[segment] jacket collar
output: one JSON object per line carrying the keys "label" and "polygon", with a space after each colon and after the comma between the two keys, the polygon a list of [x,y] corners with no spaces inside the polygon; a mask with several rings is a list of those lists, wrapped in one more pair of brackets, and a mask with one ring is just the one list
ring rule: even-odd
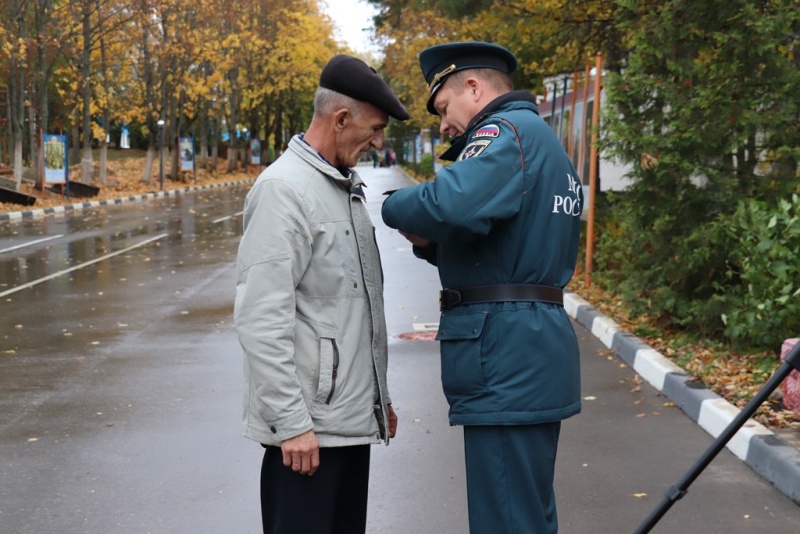
{"label": "jacket collar", "polygon": [[353,193],[363,195],[361,188],[365,186],[359,175],[352,169],[347,168],[337,169],[304,140],[302,134],[291,137],[288,147],[318,171]]}
{"label": "jacket collar", "polygon": [[488,116],[499,111],[504,107],[510,104],[518,102],[525,103],[526,107],[533,106],[533,110],[538,116],[538,109],[533,96],[529,91],[521,90],[506,93],[494,99],[475,115],[468,125],[465,133],[451,140],[451,145],[439,158],[446,161],[455,161],[458,156],[464,148],[471,132],[475,129],[476,126]]}

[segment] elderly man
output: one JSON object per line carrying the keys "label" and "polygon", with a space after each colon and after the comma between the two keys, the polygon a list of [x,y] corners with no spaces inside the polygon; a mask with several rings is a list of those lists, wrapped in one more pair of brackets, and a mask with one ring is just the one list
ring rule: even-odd
{"label": "elderly man", "polygon": [[469,42],[438,45],[422,51],[419,60],[429,89],[428,112],[441,117],[440,133],[450,135],[453,144],[441,158],[455,161],[429,182],[394,192],[385,202],[381,213],[388,226],[399,229],[414,245],[414,254],[437,265],[442,285],[440,330],[441,372],[444,392],[450,405],[450,424],[464,426],[464,435],[470,532],[474,534],[555,533],[558,528],[553,482],[560,421],[581,411],[578,341],[563,306],[562,291],[573,275],[578,251],[582,194],[574,167],[548,125],[539,117],[533,96],[528,91],[512,91],[510,75],[516,67],[516,58],[509,50],[491,43]]}
{"label": "elderly man", "polygon": [[361,180],[354,169],[361,155],[382,148],[389,117],[408,120],[408,112],[375,70],[353,57],[339,54],[322,71],[314,103],[314,116],[305,134],[292,137],[286,152],[259,176],[245,200],[243,235],[238,252],[235,325],[244,353],[244,434],[266,447],[261,474],[262,519],[265,534],[357,533],[365,531],[371,444],[386,442],[395,435],[397,422],[387,387],[387,346],[381,266],[373,227],[366,209]]}

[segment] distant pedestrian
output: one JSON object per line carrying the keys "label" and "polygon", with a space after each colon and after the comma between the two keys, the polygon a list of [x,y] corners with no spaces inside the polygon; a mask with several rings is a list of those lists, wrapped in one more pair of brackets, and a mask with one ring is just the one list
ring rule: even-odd
{"label": "distant pedestrian", "polygon": [[371,156],[373,163],[373,168],[377,168],[379,164],[379,156],[378,151],[373,149],[371,152]]}
{"label": "distant pedestrian", "polygon": [[261,502],[264,533],[275,534],[365,533],[371,443],[387,442],[395,435],[397,422],[387,387],[387,338],[383,300],[383,275],[373,227],[364,203],[363,182],[353,169],[364,152],[381,149],[390,116],[405,121],[409,114],[381,77],[362,60],[339,54],[323,68],[314,102],[314,116],[305,134],[292,137],[285,152],[259,176],[247,196],[244,209],[244,232],[239,246],[234,322],[244,353],[244,434],[266,447],[261,474]]}
{"label": "distant pedestrian", "polygon": [[451,136],[451,146],[441,158],[455,163],[440,170],[433,181],[395,191],[386,199],[381,213],[387,225],[400,230],[412,243],[414,254],[437,266],[442,285],[440,326],[441,376],[452,425],[464,425],[464,434],[470,532],[474,534],[555,533],[558,528],[553,479],[561,421],[581,411],[578,341],[563,305],[563,291],[573,274],[578,253],[582,192],[575,169],[552,131],[539,116],[533,95],[526,91],[512,91],[510,74],[516,67],[516,57],[506,49],[491,43],[469,42],[434,46],[420,52],[420,63],[429,89],[428,112],[441,116],[440,133]]}

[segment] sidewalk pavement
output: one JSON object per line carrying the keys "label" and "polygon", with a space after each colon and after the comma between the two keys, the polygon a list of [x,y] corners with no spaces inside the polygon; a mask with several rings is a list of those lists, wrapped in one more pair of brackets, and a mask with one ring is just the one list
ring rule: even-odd
{"label": "sidewalk pavement", "polygon": [[[565,307],[569,315],[580,324],[584,326],[599,340],[656,389],[679,406],[683,412],[713,437],[717,438],[741,411],[723,398],[693,379],[689,374],[637,337],[625,331],[614,321],[601,313],[587,301],[575,293],[568,293],[565,297]],[[800,452],[780,436],[750,418],[726,445],[729,450],[796,503],[800,504]],[[792,431],[785,434],[788,438],[797,432]]]}

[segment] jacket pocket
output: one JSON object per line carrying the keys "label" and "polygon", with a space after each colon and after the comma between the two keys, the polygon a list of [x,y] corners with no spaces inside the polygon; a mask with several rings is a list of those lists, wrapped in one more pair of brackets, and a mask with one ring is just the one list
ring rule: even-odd
{"label": "jacket pocket", "polygon": [[339,350],[335,339],[329,338],[321,337],[319,341],[319,376],[316,395],[314,400],[319,403],[330,404],[335,392],[339,361]]}
{"label": "jacket pocket", "polygon": [[443,315],[440,320],[440,327],[436,338],[441,344],[441,365],[442,382],[445,395],[481,392],[486,390],[486,384],[483,367],[482,348],[482,338],[487,315],[483,312],[464,315]]}

